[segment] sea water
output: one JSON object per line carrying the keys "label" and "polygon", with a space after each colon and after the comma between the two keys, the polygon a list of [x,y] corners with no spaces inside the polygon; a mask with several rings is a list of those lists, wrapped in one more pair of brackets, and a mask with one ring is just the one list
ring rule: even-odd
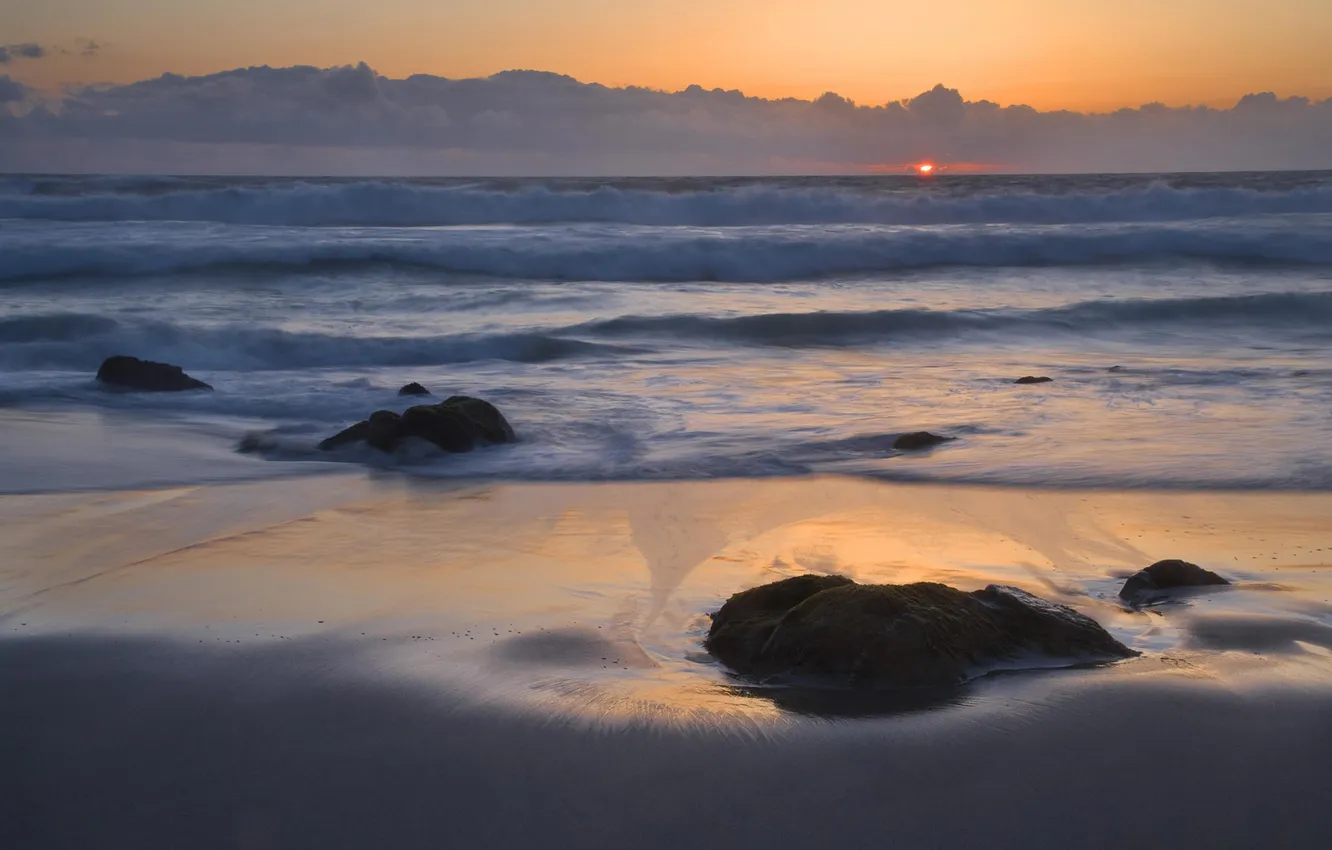
{"label": "sea water", "polygon": [[[680,479],[825,473],[1048,486],[1332,489],[1332,172],[1137,176],[974,176],[741,179],[323,179],[9,176],[0,179],[0,415],[8,425],[0,454],[0,491],[143,485],[366,466],[420,476],[537,480]],[[397,388],[416,380],[437,395],[477,395],[498,405],[519,433],[519,443],[452,456],[417,446],[391,457],[366,448],[320,453],[317,442],[378,409],[405,409]],[[178,364],[216,391],[154,394],[108,392],[93,379],[101,359],[119,353]],[[923,429],[956,439],[926,453],[893,450],[895,436]],[[1049,384],[1015,385],[1022,375],[1050,376]]]}

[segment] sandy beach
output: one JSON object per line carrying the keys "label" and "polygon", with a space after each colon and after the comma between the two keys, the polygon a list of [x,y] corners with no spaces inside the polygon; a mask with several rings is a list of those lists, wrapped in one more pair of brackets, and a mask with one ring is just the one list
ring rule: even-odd
{"label": "sandy beach", "polygon": [[[1332,771],[1332,500],[1329,494],[1041,490],[884,483],[845,478],[610,484],[468,484],[359,472],[174,488],[0,495],[0,754],[0,811],[7,847],[928,847],[1323,846],[1328,825],[1325,790]],[[701,650],[709,614],[735,590],[810,571],[874,582],[937,580],[968,590],[994,582],[1017,585],[1092,616],[1143,656],[1107,667],[994,674],[947,693],[889,694],[742,687]],[[1184,557],[1226,574],[1236,586],[1140,612],[1124,609],[1115,595],[1126,574],[1164,557]]]}

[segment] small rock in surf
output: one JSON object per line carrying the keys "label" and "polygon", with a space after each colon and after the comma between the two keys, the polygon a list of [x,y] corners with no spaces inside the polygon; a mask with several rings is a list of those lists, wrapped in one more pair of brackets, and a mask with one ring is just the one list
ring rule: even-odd
{"label": "small rock in surf", "polygon": [[145,360],[130,356],[116,355],[104,360],[97,373],[97,380],[114,387],[147,392],[164,392],[194,390],[213,390],[211,386],[186,374],[181,366]]}
{"label": "small rock in surf", "polygon": [[403,440],[412,437],[423,439],[448,452],[466,452],[479,445],[513,442],[516,438],[512,427],[494,406],[480,399],[455,395],[435,405],[420,405],[409,408],[401,414],[385,410],[376,411],[368,418],[321,442],[319,448],[326,451],[352,443],[362,441],[384,452],[393,452]]}
{"label": "small rock in surf", "polygon": [[1132,602],[1149,598],[1159,592],[1175,588],[1231,585],[1230,581],[1215,573],[1191,563],[1177,559],[1169,559],[1156,562],[1128,578],[1118,595],[1123,599]]}
{"label": "small rock in surf", "polygon": [[903,434],[896,438],[892,447],[897,450],[914,451],[929,448],[956,438],[937,435],[929,432],[922,431]]}
{"label": "small rock in surf", "polygon": [[995,585],[969,593],[942,584],[925,582],[903,585],[862,585],[842,576],[804,575],[753,588],[733,595],[713,617],[705,649],[739,675],[763,679],[773,677],[811,678],[863,687],[884,688],[954,685],[1029,655],[1078,663],[1106,662],[1136,655],[1091,619],[1067,607],[1043,600],[1016,588]]}
{"label": "small rock in surf", "polygon": [[398,392],[398,396],[418,396],[431,395],[430,391],[418,382],[412,382],[402,387]]}
{"label": "small rock in surf", "polygon": [[1025,376],[1018,379],[1013,383],[1018,384],[1035,384],[1051,382],[1053,379],[1047,376]]}

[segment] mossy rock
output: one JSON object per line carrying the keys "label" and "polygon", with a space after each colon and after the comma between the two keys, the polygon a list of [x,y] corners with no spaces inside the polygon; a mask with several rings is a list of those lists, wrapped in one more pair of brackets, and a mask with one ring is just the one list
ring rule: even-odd
{"label": "mossy rock", "polygon": [[384,452],[393,452],[404,439],[413,437],[425,440],[448,452],[466,452],[479,445],[514,442],[515,432],[497,408],[483,400],[464,396],[455,396],[437,404],[412,406],[401,414],[385,410],[377,411],[368,418],[321,442],[318,448],[328,450],[352,443],[362,441]]}
{"label": "mossy rock", "polygon": [[840,576],[800,576],[734,594],[715,615],[704,646],[737,674],[762,679],[777,677],[881,688],[937,686],[958,684],[997,666],[1012,666],[1031,656],[1070,663],[1106,662],[1136,655],[1093,620],[1065,606],[1052,603],[1013,587],[995,585],[969,593],[942,584],[926,582],[902,585],[861,585]]}
{"label": "mossy rock", "polygon": [[440,403],[437,408],[455,411],[465,417],[473,425],[484,440],[493,443],[503,443],[515,441],[515,432],[499,410],[489,403],[481,399],[465,396],[452,396]]}

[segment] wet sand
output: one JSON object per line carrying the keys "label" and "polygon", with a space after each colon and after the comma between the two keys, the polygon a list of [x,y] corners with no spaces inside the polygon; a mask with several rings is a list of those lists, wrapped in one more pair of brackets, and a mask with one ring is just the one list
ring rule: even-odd
{"label": "wet sand", "polygon": [[[926,847],[1323,846],[1332,820],[1325,807],[1332,757],[1332,499],[1325,494],[1093,492],[889,485],[846,479],[589,485],[443,485],[391,475],[352,474],[159,490],[0,496],[0,821],[4,847]],[[940,580],[969,590],[994,581],[1017,585],[1092,615],[1144,656],[1110,667],[997,674],[949,692],[890,696],[740,687],[700,651],[708,614],[734,590],[801,572],[840,572],[862,581]],[[1166,556],[1188,558],[1237,580],[1237,586],[1141,612],[1125,610],[1114,595],[1126,574]]]}

